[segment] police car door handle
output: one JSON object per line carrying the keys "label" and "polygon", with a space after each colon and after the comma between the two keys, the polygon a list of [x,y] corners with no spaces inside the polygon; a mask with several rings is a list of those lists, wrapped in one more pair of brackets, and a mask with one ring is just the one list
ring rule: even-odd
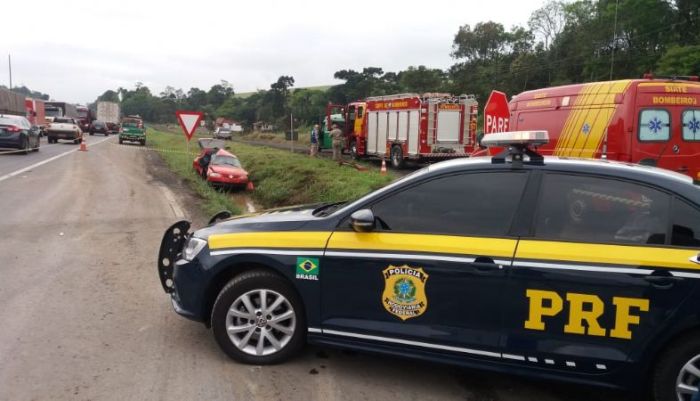
{"label": "police car door handle", "polygon": [[644,280],[650,283],[655,287],[663,289],[667,289],[672,287],[676,282],[682,280],[682,277],[675,276],[670,272],[663,270],[657,270],[644,277]]}
{"label": "police car door handle", "polygon": [[476,270],[482,272],[486,272],[496,270],[501,270],[503,266],[496,263],[492,258],[480,256],[476,258],[472,264]]}

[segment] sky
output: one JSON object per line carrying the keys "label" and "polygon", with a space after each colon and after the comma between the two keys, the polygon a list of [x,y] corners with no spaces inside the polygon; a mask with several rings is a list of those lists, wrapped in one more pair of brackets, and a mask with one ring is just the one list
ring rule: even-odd
{"label": "sky", "polygon": [[85,104],[109,89],[132,88],[140,81],[157,94],[169,85],[186,91],[193,86],[206,90],[223,79],[230,82],[237,93],[266,89],[282,75],[293,75],[296,87],[338,84],[333,75],[335,71],[375,66],[388,71],[399,71],[417,65],[445,69],[456,62],[450,56],[453,39],[460,26],[491,20],[502,23],[507,29],[515,25],[526,25],[531,12],[543,5],[543,0],[463,0],[399,1],[359,0],[338,2],[333,6],[329,0],[289,1],[270,0],[226,1],[204,0],[188,1],[110,0],[75,1],[35,0],[31,2],[8,0],[3,3],[3,14],[18,17],[2,19],[0,41],[0,84],[9,86],[7,55],[11,55],[13,86],[23,85],[51,95],[54,100]]}

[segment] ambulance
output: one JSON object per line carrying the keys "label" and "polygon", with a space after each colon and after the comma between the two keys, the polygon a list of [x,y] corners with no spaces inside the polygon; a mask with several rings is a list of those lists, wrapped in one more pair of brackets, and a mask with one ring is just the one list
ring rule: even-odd
{"label": "ambulance", "polygon": [[545,155],[607,159],[656,166],[688,175],[696,179],[700,177],[700,83],[697,76],[678,78],[655,78],[651,75],[645,75],[644,79],[623,80],[578,84],[527,91],[513,97],[509,104],[510,111],[509,130],[547,130],[550,135],[550,143],[539,148],[538,152]]}

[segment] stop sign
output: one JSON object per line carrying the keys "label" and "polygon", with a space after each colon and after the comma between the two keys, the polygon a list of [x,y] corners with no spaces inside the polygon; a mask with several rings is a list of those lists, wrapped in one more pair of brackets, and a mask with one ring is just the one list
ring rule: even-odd
{"label": "stop sign", "polygon": [[509,127],[509,119],[510,115],[507,97],[505,93],[499,91],[493,90],[490,95],[484,109],[484,133],[486,134],[500,132],[507,132]]}

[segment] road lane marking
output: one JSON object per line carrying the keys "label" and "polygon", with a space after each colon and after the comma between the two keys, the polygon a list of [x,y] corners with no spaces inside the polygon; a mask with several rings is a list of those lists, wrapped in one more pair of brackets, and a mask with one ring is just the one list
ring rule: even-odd
{"label": "road lane marking", "polygon": [[173,212],[176,218],[184,218],[185,214],[179,206],[177,201],[174,195],[170,190],[170,189],[166,187],[161,185],[160,188],[162,192]]}
{"label": "road lane marking", "polygon": [[[7,174],[0,177],[0,182],[1,182],[35,168],[56,160],[69,154],[75,152],[79,150],[79,148],[76,148],[54,156],[26,167]],[[97,142],[89,144],[88,147],[96,145],[101,143],[109,139],[113,139],[108,137],[101,140]]]}

